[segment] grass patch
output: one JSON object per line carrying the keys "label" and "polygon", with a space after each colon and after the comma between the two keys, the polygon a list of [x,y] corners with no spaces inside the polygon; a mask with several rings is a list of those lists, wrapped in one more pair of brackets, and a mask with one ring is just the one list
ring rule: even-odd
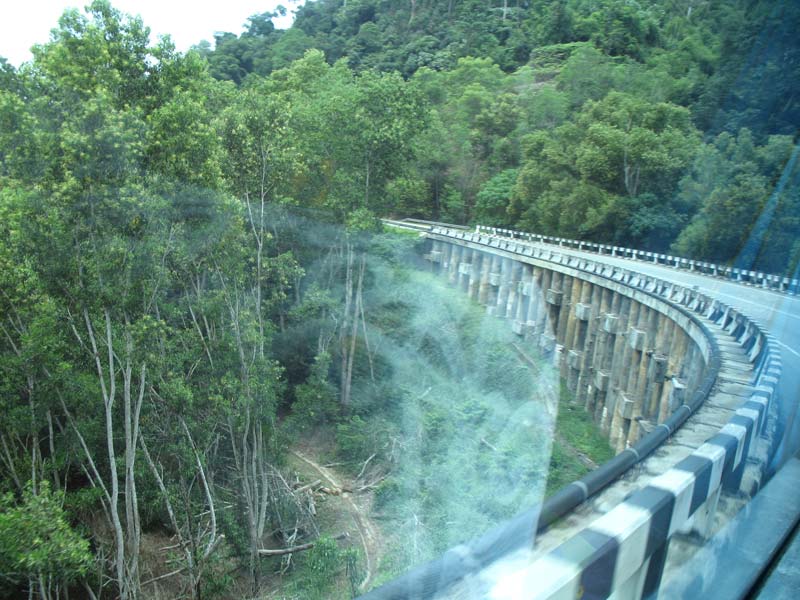
{"label": "grass patch", "polygon": [[554,441],[548,475],[546,494],[551,495],[565,485],[585,475],[591,470],[578,458],[577,453],[582,453],[599,466],[614,456],[614,452],[609,445],[607,439],[593,420],[591,415],[581,406],[575,403],[571,394],[562,384],[560,393],[558,411],[556,422],[556,437]]}

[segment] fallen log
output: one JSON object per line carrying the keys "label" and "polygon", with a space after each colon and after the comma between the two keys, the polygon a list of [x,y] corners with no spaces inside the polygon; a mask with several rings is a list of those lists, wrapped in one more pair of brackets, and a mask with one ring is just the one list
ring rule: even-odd
{"label": "fallen log", "polygon": [[316,487],[320,485],[323,482],[319,479],[318,479],[313,482],[299,487],[294,490],[295,493],[301,493],[305,491]]}
{"label": "fallen log", "polygon": [[[302,544],[288,548],[280,549],[259,549],[258,552],[259,556],[280,556],[308,550],[314,547],[317,541]],[[332,539],[337,540],[349,537],[348,532],[344,532],[339,534]]]}

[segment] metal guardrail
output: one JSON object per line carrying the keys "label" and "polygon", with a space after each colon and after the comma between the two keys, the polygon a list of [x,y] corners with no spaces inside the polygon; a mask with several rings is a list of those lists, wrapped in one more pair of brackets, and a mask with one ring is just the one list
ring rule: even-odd
{"label": "metal guardrail", "polygon": [[534,536],[617,479],[661,445],[703,402],[710,393],[720,367],[719,351],[714,336],[697,315],[701,314],[734,336],[754,365],[754,394],[723,429],[680,463],[557,548],[534,562],[530,568],[497,585],[519,586],[531,597],[578,597],[579,591],[598,598],[626,588],[635,598],[657,589],[666,555],[666,545],[673,534],[706,505],[713,502],[720,489],[737,489],[741,484],[746,458],[756,456],[756,436],[766,433],[767,416],[775,399],[782,368],[779,349],[773,337],[759,324],[726,305],[697,292],[660,279],[581,258],[517,243],[514,238],[505,240],[492,231],[487,235],[432,225],[429,232],[560,264],[628,285],[676,306],[702,329],[711,342],[712,351],[709,361],[711,370],[691,400],[632,447],[628,448],[578,481],[568,484],[538,507],[532,508],[469,543],[451,550],[438,559],[420,566],[362,597],[371,600],[426,598],[466,575],[487,566],[504,554],[531,542]]}
{"label": "metal guardrail", "polygon": [[403,220],[381,219],[382,223],[389,226],[400,229],[423,232],[427,232],[431,229],[431,225],[416,223],[412,221]]}
{"label": "metal guardrail", "polygon": [[493,227],[478,225],[475,232],[480,233],[554,245],[609,256],[627,258],[723,278],[733,281],[796,295],[800,293],[800,280],[783,276],[722,265],[659,253],[639,250],[619,246],[602,244]]}
{"label": "metal guardrail", "polygon": [[456,225],[433,221],[417,219],[407,218],[400,220],[384,218],[380,220],[386,225],[402,229],[424,232],[430,231],[434,227],[446,227],[452,229],[467,231],[472,231],[472,228],[466,226]]}

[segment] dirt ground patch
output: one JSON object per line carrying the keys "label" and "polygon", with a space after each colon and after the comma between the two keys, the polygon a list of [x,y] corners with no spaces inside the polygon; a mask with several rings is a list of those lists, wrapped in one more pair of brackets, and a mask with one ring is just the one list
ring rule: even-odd
{"label": "dirt ground patch", "polygon": [[379,529],[370,516],[373,493],[369,492],[356,494],[351,491],[355,488],[353,480],[332,468],[319,464],[309,449],[292,449],[291,454],[317,473],[325,486],[339,493],[328,495],[327,502],[336,504],[349,514],[357,532],[363,549],[365,560],[365,574],[359,585],[360,591],[366,591],[380,563],[382,548],[382,538]]}

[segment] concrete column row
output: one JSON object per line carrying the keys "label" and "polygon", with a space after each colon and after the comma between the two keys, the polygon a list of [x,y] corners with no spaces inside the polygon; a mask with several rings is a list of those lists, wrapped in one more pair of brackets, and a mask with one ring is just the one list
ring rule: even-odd
{"label": "concrete column row", "polygon": [[435,240],[427,257],[433,266],[433,271],[446,277],[448,282],[485,307],[490,315],[509,319],[516,334],[554,360],[576,403],[584,406],[608,437],[611,444],[618,452],[631,445],[671,414],[699,384],[704,364],[699,350],[684,331],[662,313],[613,290],[582,279],[481,250]]}

